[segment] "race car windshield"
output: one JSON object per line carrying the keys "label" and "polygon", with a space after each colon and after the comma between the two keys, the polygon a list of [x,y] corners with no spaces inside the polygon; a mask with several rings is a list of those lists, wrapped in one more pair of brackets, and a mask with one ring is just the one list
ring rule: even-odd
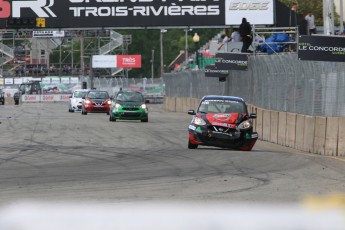
{"label": "race car windshield", "polygon": [[87,92],[79,91],[76,92],[75,91],[73,96],[76,98],[82,98],[86,96]]}
{"label": "race car windshield", "polygon": [[143,102],[144,100],[144,98],[142,94],[135,92],[126,92],[122,93],[119,93],[117,96],[117,101],[124,102]]}
{"label": "race car windshield", "polygon": [[89,92],[87,97],[91,99],[105,99],[109,98],[109,96],[107,92]]}
{"label": "race car windshield", "polygon": [[202,101],[198,110],[199,113],[236,113],[241,114],[245,113],[245,105],[242,103],[237,101],[223,100],[205,100],[203,101]]}

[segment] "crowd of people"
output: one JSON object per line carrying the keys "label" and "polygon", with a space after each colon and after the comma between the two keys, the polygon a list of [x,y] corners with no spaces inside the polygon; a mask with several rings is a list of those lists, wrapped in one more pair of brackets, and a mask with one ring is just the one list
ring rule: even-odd
{"label": "crowd of people", "polygon": [[90,70],[89,66],[87,64],[84,69],[84,74],[83,72],[79,65],[75,65],[73,68],[71,65],[64,65],[56,67],[54,64],[49,65],[49,67],[45,64],[28,64],[26,65],[19,65],[15,67],[14,71],[14,75],[17,76],[28,76],[33,75],[37,76],[50,75],[82,75],[80,74],[88,75]]}

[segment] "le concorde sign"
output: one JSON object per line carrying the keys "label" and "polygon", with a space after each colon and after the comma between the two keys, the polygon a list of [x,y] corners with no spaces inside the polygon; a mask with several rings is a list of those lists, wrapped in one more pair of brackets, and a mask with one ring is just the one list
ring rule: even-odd
{"label": "le concorde sign", "polygon": [[46,28],[71,28],[114,27],[158,27],[215,26],[219,26],[239,24],[242,17],[247,17],[251,23],[261,21],[255,24],[273,24],[273,14],[274,0],[257,0],[253,1],[243,0],[0,0],[0,27],[5,28],[7,18],[44,18]]}
{"label": "le concorde sign", "polygon": [[300,36],[298,43],[298,56],[299,60],[320,61],[343,62],[345,62],[345,37],[341,36]]}

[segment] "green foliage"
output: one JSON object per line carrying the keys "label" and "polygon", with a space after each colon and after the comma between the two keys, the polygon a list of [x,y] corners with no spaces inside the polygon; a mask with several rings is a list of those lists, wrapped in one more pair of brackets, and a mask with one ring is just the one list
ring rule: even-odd
{"label": "green foliage", "polygon": [[[279,0],[290,8],[294,5],[297,4],[297,12],[305,16],[308,12],[312,12],[314,14],[315,20],[315,24],[321,26],[323,25],[323,0]],[[339,16],[336,12],[335,15],[335,24],[339,26]]]}

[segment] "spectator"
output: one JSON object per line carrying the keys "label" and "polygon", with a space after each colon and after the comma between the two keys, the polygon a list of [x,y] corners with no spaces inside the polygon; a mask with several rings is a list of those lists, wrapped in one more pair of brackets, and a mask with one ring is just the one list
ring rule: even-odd
{"label": "spectator", "polygon": [[[218,51],[219,50],[225,45],[229,42],[229,38],[226,33],[227,32],[222,32],[221,36],[222,42],[220,46],[218,47]],[[227,51],[227,46],[225,46],[225,51]]]}
{"label": "spectator", "polygon": [[234,28],[232,33],[231,36],[231,42],[240,42],[241,40],[240,33],[238,32],[238,28]]}
{"label": "spectator", "polygon": [[248,23],[246,18],[243,18],[239,28],[239,32],[241,37],[241,39],[243,43],[241,51],[243,53],[251,52],[248,49],[251,44],[253,39],[251,33],[251,26],[249,22]]}
{"label": "spectator", "polygon": [[316,34],[315,18],[313,14],[311,13],[313,12],[309,12],[305,17],[306,22],[307,20],[308,30],[308,35]]}
{"label": "spectator", "polygon": [[260,50],[261,46],[265,41],[265,36],[258,34],[257,34],[254,39],[255,43],[257,46],[257,48],[255,49]]}

